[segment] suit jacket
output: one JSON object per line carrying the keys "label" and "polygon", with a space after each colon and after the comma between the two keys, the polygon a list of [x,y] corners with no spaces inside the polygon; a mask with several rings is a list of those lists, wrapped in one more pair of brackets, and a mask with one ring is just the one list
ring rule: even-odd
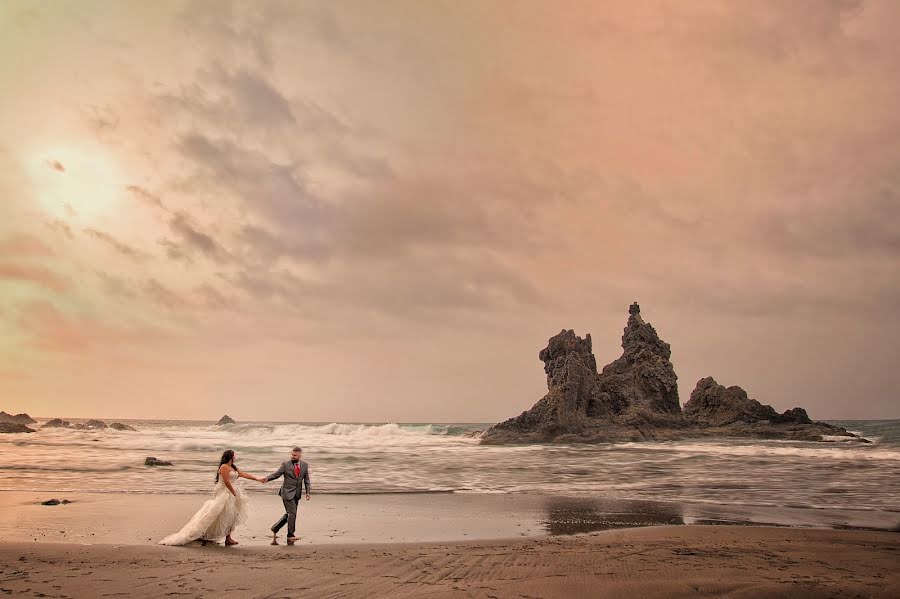
{"label": "suit jacket", "polygon": [[283,476],[284,477],[282,485],[277,493],[284,499],[289,500],[300,497],[304,483],[308,495],[311,489],[310,485],[309,470],[308,464],[304,461],[300,460],[300,476],[296,477],[294,465],[290,459],[281,464],[279,470],[267,476],[265,480],[270,481]]}

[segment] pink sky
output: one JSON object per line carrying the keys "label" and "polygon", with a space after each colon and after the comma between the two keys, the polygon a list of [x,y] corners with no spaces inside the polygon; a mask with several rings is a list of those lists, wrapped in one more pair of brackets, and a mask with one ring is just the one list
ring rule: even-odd
{"label": "pink sky", "polygon": [[699,378],[709,375],[781,410],[804,405],[814,418],[900,418],[900,197],[900,53],[896,52],[900,5],[892,0],[672,2],[545,2],[233,3],[5,2],[0,5],[0,300],[0,409],[49,416],[216,418],[225,412],[239,420],[496,421],[528,409],[546,390],[538,352],[562,327],[592,334],[599,364],[616,359],[629,304],[636,299],[672,351],[683,403]]}

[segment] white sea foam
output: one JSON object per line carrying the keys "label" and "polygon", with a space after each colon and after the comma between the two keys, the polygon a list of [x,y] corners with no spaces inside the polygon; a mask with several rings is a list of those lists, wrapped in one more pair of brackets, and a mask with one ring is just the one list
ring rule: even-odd
{"label": "white sea foam", "polygon": [[380,425],[352,424],[331,423],[320,427],[315,427],[308,431],[318,433],[332,435],[365,436],[403,436],[427,434],[432,434],[432,428],[429,424],[422,432],[404,428],[397,424],[391,423]]}
{"label": "white sea foam", "polygon": [[732,443],[667,442],[663,443],[626,443],[615,446],[621,448],[627,447],[638,448],[644,451],[652,451],[667,454],[672,453],[701,455],[758,457],[771,456],[842,459],[900,460],[900,451],[879,447],[871,444],[843,443],[839,445],[806,443],[761,441],[756,442],[736,441]]}

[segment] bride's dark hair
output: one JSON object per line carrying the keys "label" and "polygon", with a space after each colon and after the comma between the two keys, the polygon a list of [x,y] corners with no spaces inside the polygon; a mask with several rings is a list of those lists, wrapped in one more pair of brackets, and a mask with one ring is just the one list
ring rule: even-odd
{"label": "bride's dark hair", "polygon": [[[234,456],[234,451],[229,449],[229,450],[224,451],[220,459],[219,468],[217,468],[217,472],[215,480],[217,484],[219,480],[219,469],[222,465],[227,464],[233,460]],[[234,464],[230,464],[235,471],[237,468]]]}

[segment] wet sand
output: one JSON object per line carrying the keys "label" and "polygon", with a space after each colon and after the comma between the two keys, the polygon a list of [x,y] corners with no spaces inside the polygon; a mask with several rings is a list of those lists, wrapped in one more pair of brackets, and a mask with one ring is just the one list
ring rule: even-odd
{"label": "wet sand", "polygon": [[[297,524],[302,544],[313,545],[388,542],[418,543],[521,538],[586,533],[630,527],[689,524],[745,524],[811,527],[896,529],[900,521],[899,513],[852,510],[819,510],[746,506],[688,505],[666,502],[512,494],[382,494],[374,495],[314,495],[312,500],[301,502]],[[151,544],[180,528],[208,498],[202,495],[0,492],[0,540],[11,542],[122,544]],[[244,545],[267,546],[270,540],[268,528],[284,511],[280,500],[274,493],[253,494],[250,521],[236,531],[235,537]],[[39,503],[52,497],[74,501],[69,505],[44,506]]]}
{"label": "wet sand", "polygon": [[616,530],[577,536],[459,543],[252,547],[194,546],[175,548],[154,546],[35,543],[0,543],[0,592],[18,596],[67,597],[170,597],[174,596],[279,597],[505,597],[900,597],[900,535],[891,532],[822,530],[723,526],[663,526]]}

